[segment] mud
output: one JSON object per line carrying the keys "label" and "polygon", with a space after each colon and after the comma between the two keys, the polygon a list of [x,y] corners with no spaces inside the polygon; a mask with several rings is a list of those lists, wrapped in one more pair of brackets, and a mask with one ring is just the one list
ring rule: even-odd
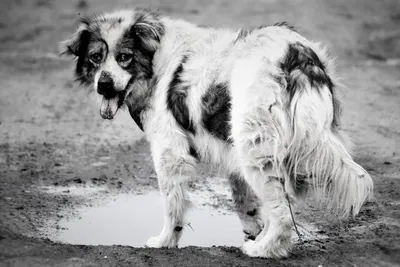
{"label": "mud", "polygon": [[[355,159],[372,174],[375,184],[375,198],[365,205],[358,217],[345,222],[337,222],[312,202],[293,207],[303,235],[311,235],[302,242],[297,242],[289,258],[281,260],[251,259],[242,254],[238,248],[241,243],[237,217],[232,216],[232,205],[226,186],[226,180],[203,168],[199,176],[194,177],[191,192],[208,198],[199,200],[197,209],[192,210],[193,217],[217,215],[217,221],[207,220],[207,224],[194,227],[196,219],[192,219],[193,233],[199,237],[190,237],[191,228],[186,226],[187,246],[179,249],[156,249],[140,248],[145,236],[138,238],[140,226],[148,223],[150,236],[157,234],[162,224],[159,217],[154,217],[152,223],[149,216],[161,216],[156,201],[145,199],[134,201],[131,196],[147,196],[157,189],[157,180],[151,161],[148,145],[127,112],[120,112],[112,122],[102,120],[88,92],[74,84],[73,63],[57,56],[57,43],[66,38],[75,30],[77,18],[85,13],[112,10],[117,6],[128,6],[132,1],[117,1],[5,0],[0,3],[0,266],[319,266],[400,266],[400,260],[400,62],[400,5],[397,0],[369,1],[356,0],[284,1],[267,0],[231,1],[220,0],[211,2],[174,0],[160,1],[135,1],[134,6],[156,8],[165,14],[186,19],[202,25],[229,27],[250,27],[285,21],[297,26],[298,30],[309,38],[324,42],[336,57],[338,75],[345,86],[342,91],[344,103],[343,128],[355,140]],[[81,237],[80,230],[89,228],[90,223],[101,223],[93,228],[101,240],[84,240],[56,239],[63,233],[77,229],[75,236]],[[85,221],[85,216],[97,210],[100,217]],[[139,208],[144,212],[143,218],[136,220]],[[107,212],[116,209],[115,204],[120,208],[117,215]],[[113,216],[117,217],[120,224],[108,221]],[[221,233],[221,238],[214,237],[214,233]]]}

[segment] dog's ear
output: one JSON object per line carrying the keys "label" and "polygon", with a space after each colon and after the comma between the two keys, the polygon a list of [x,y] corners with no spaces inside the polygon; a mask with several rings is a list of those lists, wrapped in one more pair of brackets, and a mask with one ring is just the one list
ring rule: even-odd
{"label": "dog's ear", "polygon": [[131,28],[131,32],[136,40],[136,41],[140,43],[141,47],[153,54],[157,49],[160,43],[161,39],[164,34],[165,30],[164,31],[164,26],[156,14],[152,13],[143,12],[143,13],[139,15],[135,23]]}
{"label": "dog's ear", "polygon": [[88,44],[89,38],[89,32],[87,28],[88,24],[82,23],[78,28],[76,32],[68,39],[64,41],[59,43],[59,51],[60,55],[65,55],[78,57],[83,54],[84,51]]}

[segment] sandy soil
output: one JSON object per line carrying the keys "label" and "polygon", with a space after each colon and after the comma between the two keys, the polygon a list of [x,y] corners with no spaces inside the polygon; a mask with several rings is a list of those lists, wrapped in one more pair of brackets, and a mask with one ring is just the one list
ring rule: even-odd
{"label": "sandy soil", "polygon": [[56,218],[60,210],[70,210],[94,200],[67,194],[57,195],[43,193],[42,187],[55,186],[106,187],[109,195],[155,188],[157,183],[147,145],[141,133],[127,114],[122,112],[111,122],[102,120],[95,105],[86,92],[74,84],[72,75],[73,63],[57,57],[57,43],[70,35],[76,27],[76,19],[82,14],[113,9],[117,6],[125,6],[132,1],[2,0],[0,4],[0,255],[0,266],[319,266],[400,266],[400,13],[399,0],[364,1],[360,0],[310,0],[283,1],[267,0],[231,1],[227,0],[209,1],[193,0],[135,1],[135,6],[155,8],[168,15],[181,17],[199,24],[226,27],[256,26],[285,20],[295,25],[307,37],[324,42],[337,58],[338,73],[347,89],[343,90],[345,104],[343,127],[354,139],[356,146],[356,158],[373,176],[376,188],[374,200],[366,204],[358,218],[344,223],[332,222],[325,213],[312,206],[297,208],[296,215],[317,224],[329,238],[296,245],[290,258],[281,260],[250,259],[233,247],[166,249],[145,249],[117,246],[77,246],[54,243],[45,238],[38,238],[38,230],[45,226],[49,218]]}

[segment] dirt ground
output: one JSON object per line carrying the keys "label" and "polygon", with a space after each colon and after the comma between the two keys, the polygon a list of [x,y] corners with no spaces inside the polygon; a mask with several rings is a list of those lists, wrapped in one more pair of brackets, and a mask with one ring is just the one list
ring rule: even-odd
{"label": "dirt ground", "polygon": [[[212,1],[190,0],[87,1],[37,0],[1,0],[0,5],[0,249],[0,266],[319,266],[400,266],[400,4],[398,0],[307,0],[258,0],[238,1],[224,0]],[[45,194],[42,189],[49,186],[105,187],[108,195],[157,187],[157,182],[147,145],[140,131],[126,113],[120,112],[112,122],[101,120],[97,106],[91,100],[86,91],[74,84],[72,61],[57,57],[57,43],[67,38],[75,30],[77,18],[83,14],[111,10],[132,5],[139,7],[152,7],[167,15],[187,19],[198,24],[225,27],[250,27],[285,21],[295,25],[306,37],[324,42],[337,60],[337,71],[346,87],[343,91],[344,107],[343,128],[356,141],[355,159],[371,173],[375,183],[375,199],[366,204],[357,218],[344,223],[332,222],[324,212],[312,206],[295,209],[298,216],[318,225],[329,238],[295,245],[290,258],[282,260],[251,259],[242,254],[237,247],[190,247],[179,249],[150,249],[121,246],[90,246],[59,244],[39,236],[39,232],[50,218],[56,218],[60,211],[72,210],[82,205],[89,205],[92,199],[70,194]]]}

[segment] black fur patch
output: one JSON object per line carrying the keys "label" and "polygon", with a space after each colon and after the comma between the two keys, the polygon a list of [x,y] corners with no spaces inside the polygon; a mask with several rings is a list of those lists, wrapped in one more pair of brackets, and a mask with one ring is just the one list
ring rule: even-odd
{"label": "black fur patch", "polygon": [[284,27],[290,30],[297,32],[297,29],[296,31],[295,27],[284,21],[282,22],[278,22],[273,24],[272,26]]}
{"label": "black fur patch", "polygon": [[297,90],[301,90],[304,86],[302,79],[292,79],[290,75],[293,71],[298,70],[306,76],[311,86],[317,90],[324,85],[328,87],[332,96],[334,114],[333,125],[338,126],[339,124],[340,106],[338,101],[335,96],[334,85],[330,77],[326,71],[326,66],[320,60],[316,53],[309,47],[307,47],[297,41],[296,43],[290,44],[286,55],[280,65],[282,69],[286,74],[287,88],[291,101]]}
{"label": "black fur patch", "polygon": [[80,22],[87,25],[88,27],[76,33],[74,38],[71,41],[67,47],[67,51],[62,52],[69,55],[73,55],[77,57],[77,62],[75,70],[75,74],[76,80],[83,84],[87,86],[93,82],[94,75],[96,70],[96,66],[88,59],[88,47],[90,42],[102,42],[100,35],[99,29],[96,27],[89,27],[90,24],[96,20],[97,16],[92,16],[81,19]]}
{"label": "black fur patch", "polygon": [[74,48],[69,46],[69,49],[75,49],[73,54],[77,56],[77,62],[75,70],[75,74],[76,80],[85,85],[90,85],[93,81],[94,76],[96,68],[93,63],[91,63],[87,57],[89,41],[90,42],[94,39],[93,34],[85,30],[81,32],[78,40],[75,41],[78,43],[73,44]]}
{"label": "black fur patch", "polygon": [[261,29],[269,27],[282,27],[286,28],[295,32],[297,32],[296,28],[288,23],[286,22],[278,22],[276,23],[275,23],[271,25],[263,25],[258,27],[257,29]]}
{"label": "black fur patch", "polygon": [[[142,88],[132,92],[125,101],[128,107],[130,113],[135,122],[142,131],[144,130],[141,118],[141,113],[146,109],[150,99],[158,81],[157,77],[153,77],[153,57],[156,50],[155,44],[159,45],[160,39],[164,34],[164,25],[160,22],[158,20],[155,14],[143,12],[137,12],[136,22],[123,36],[117,45],[117,50],[122,49],[129,49],[133,51],[133,59],[130,64],[124,67],[123,68],[132,75],[130,83],[138,79],[148,81],[148,86],[144,89]],[[156,33],[152,32],[150,34],[148,29],[138,28],[137,23],[145,23],[155,29]],[[152,46],[147,45],[152,42]]]}
{"label": "black fur patch", "polygon": [[202,98],[203,106],[203,124],[206,129],[212,134],[216,137],[225,141],[229,141],[230,132],[231,132],[230,120],[230,116],[231,100],[228,89],[228,83],[219,83],[211,86],[206,93]]}
{"label": "black fur patch", "polygon": [[254,192],[244,178],[240,173],[231,173],[228,180],[231,188],[232,194],[232,199],[236,210],[241,213],[246,214],[249,216],[256,216],[259,205],[258,200]]}
{"label": "black fur patch", "polygon": [[198,160],[200,160],[200,158],[196,148],[195,148],[194,144],[190,144],[189,150],[189,154],[193,157]]}
{"label": "black fur patch", "polygon": [[178,232],[182,231],[183,227],[181,226],[175,226],[174,230],[177,232]]}
{"label": "black fur patch", "polygon": [[153,74],[153,65],[152,63],[154,54],[156,50],[154,46],[149,47],[148,42],[158,43],[159,45],[160,39],[164,33],[164,26],[159,22],[153,21],[149,22],[145,21],[144,22],[145,18],[139,17],[137,23],[146,23],[153,27],[157,29],[157,35],[150,34],[145,30],[140,30],[140,34],[139,31],[138,26],[135,24],[124,34],[117,45],[117,50],[124,48],[134,51],[133,56],[133,61],[127,66],[123,68],[133,75],[134,75],[135,79],[150,79]]}
{"label": "black fur patch", "polygon": [[256,238],[256,237],[252,235],[248,235],[247,238],[250,240],[255,240]]}
{"label": "black fur patch", "polygon": [[134,112],[130,113],[131,115],[131,116],[137,125],[141,130],[142,131],[144,131],[143,125],[140,117],[141,112]]}
{"label": "black fur patch", "polygon": [[330,78],[326,72],[324,64],[320,60],[314,51],[310,48],[305,46],[298,42],[293,44],[289,44],[288,52],[281,65],[282,70],[287,74],[287,80],[288,84],[287,89],[292,99],[297,89],[303,88],[297,84],[301,81],[295,79],[291,79],[290,74],[295,70],[299,70],[307,77],[309,82],[312,86],[317,88],[322,85],[327,85],[332,94],[333,84]]}
{"label": "black fur patch", "polygon": [[237,38],[235,39],[234,43],[238,42],[238,41],[243,39],[249,35],[252,31],[251,29],[241,29],[238,34]]}
{"label": "black fur patch", "polygon": [[185,55],[179,65],[176,69],[172,77],[167,94],[167,107],[172,113],[177,122],[181,128],[194,134],[195,134],[195,130],[193,124],[190,118],[188,106],[187,106],[186,102],[188,87],[182,84],[181,75],[184,69],[184,65],[187,61],[187,57]]}
{"label": "black fur patch", "polygon": [[[141,113],[147,109],[154,91],[156,88],[158,81],[157,76],[153,76],[153,78],[145,85],[140,86],[140,89],[132,91],[125,99],[125,103],[129,110],[130,115],[141,130],[144,131],[143,124],[141,120]],[[133,79],[131,79],[129,83],[133,83]]]}
{"label": "black fur patch", "polygon": [[257,211],[257,209],[252,209],[254,210],[249,211],[246,213],[247,215],[252,217],[256,215]]}
{"label": "black fur patch", "polygon": [[153,74],[152,67],[152,63],[154,52],[149,51],[143,48],[140,40],[135,34],[128,30],[122,37],[117,44],[116,51],[124,49],[129,49],[134,52],[133,54],[133,58],[129,65],[125,66],[120,66],[124,69],[132,75],[133,75],[135,79],[141,78],[143,79],[147,79],[151,78]]}
{"label": "black fur patch", "polygon": [[144,131],[143,125],[140,117],[141,113],[146,107],[147,106],[134,106],[132,102],[130,101],[129,100],[129,96],[125,102],[129,110],[129,112],[132,118],[140,129],[143,131]]}

